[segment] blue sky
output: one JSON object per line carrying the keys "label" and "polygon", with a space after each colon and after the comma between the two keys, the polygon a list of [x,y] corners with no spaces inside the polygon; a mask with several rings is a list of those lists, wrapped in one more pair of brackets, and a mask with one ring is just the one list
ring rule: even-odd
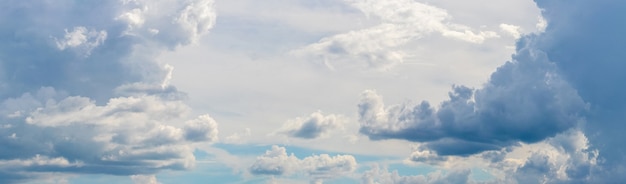
{"label": "blue sky", "polygon": [[140,184],[195,183],[526,183],[592,183],[625,182],[626,151],[621,142],[626,109],[625,86],[619,81],[625,77],[624,47],[626,27],[625,2],[608,0],[487,0],[467,1],[445,0],[184,0],[121,0],[98,2],[72,0],[44,1],[7,0],[0,3],[0,102],[0,183],[117,183]]}

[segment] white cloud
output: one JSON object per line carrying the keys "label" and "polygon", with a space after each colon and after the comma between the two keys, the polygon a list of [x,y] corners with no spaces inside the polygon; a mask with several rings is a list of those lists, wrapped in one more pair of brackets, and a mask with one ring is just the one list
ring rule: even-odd
{"label": "white cloud", "polygon": [[362,179],[361,183],[368,184],[402,184],[425,183],[470,183],[468,179],[471,172],[470,170],[466,170],[452,171],[445,174],[439,171],[427,174],[428,175],[418,175],[402,176],[396,171],[389,172],[387,168],[381,168],[377,165],[375,165],[369,170],[364,172],[361,179]]}
{"label": "white cloud", "polygon": [[155,175],[131,175],[130,177],[132,181],[136,184],[161,184],[157,179]]}
{"label": "white cloud", "polygon": [[319,183],[324,180],[341,176],[351,173],[356,170],[357,164],[356,159],[350,155],[343,155],[329,156],[328,154],[314,155],[299,159],[292,154],[288,155],[285,148],[274,145],[274,146],[263,155],[258,157],[255,162],[250,168],[250,172],[254,174],[258,174],[282,176],[286,176],[298,173],[304,173],[310,176],[312,182]]}
{"label": "white cloud", "polygon": [[123,33],[130,36],[136,36],[162,43],[171,48],[197,42],[201,36],[206,34],[215,25],[216,17],[213,0],[196,0],[176,2],[161,0],[153,1],[141,0],[123,2],[121,7],[122,11],[115,19],[127,24],[127,28]]}
{"label": "white cloud", "polygon": [[347,3],[361,11],[370,18],[380,19],[381,24],[369,28],[353,31],[324,38],[318,42],[295,51],[294,54],[304,56],[315,61],[320,61],[331,68],[341,62],[363,61],[366,67],[386,68],[403,62],[407,55],[400,47],[411,41],[419,39],[432,33],[439,32],[442,36],[479,44],[490,38],[500,37],[494,31],[481,31],[477,33],[467,26],[449,22],[451,17],[445,10],[432,6],[409,0],[376,1],[372,0],[346,0]]}
{"label": "white cloud", "polygon": [[80,26],[78,27],[74,27],[72,31],[68,32],[66,28],[64,38],[60,39],[55,38],[58,49],[63,50],[72,48],[76,50],[79,54],[86,57],[90,55],[92,50],[100,45],[105,41],[107,37],[107,33],[105,30],[99,31],[93,30],[89,30],[84,27]]}
{"label": "white cloud", "polygon": [[511,36],[512,36],[516,39],[520,38],[521,36],[521,27],[519,26],[508,24],[500,24],[500,29]]}
{"label": "white cloud", "polygon": [[[1,130],[1,134],[18,135],[14,137],[6,137],[0,138],[4,143],[14,145],[12,150],[2,153],[3,159],[0,163],[15,162],[24,163],[23,167],[34,168],[42,172],[53,172],[60,169],[50,166],[50,164],[60,167],[69,167],[66,171],[81,173],[80,172],[118,174],[153,173],[161,169],[188,169],[194,167],[193,143],[209,143],[216,140],[217,134],[217,123],[207,115],[200,116],[196,119],[187,122],[184,127],[180,127],[178,122],[188,114],[189,108],[180,101],[162,99],[158,97],[149,95],[113,98],[106,105],[98,105],[88,98],[75,96],[61,97],[57,94],[51,94],[52,98],[43,98],[37,103],[27,102],[33,100],[32,95],[26,94],[19,98],[6,100],[2,103],[4,109],[16,108],[9,105],[23,101],[35,106],[23,109],[23,116],[1,116],[11,126]],[[38,93],[37,98],[41,98],[42,94],[55,92],[44,92],[51,89],[45,88]],[[35,159],[20,161],[25,156],[31,156]]]}
{"label": "white cloud", "polygon": [[282,133],[293,137],[307,139],[313,139],[327,136],[331,131],[343,128],[344,119],[340,116],[332,114],[327,115],[323,115],[321,111],[313,112],[309,117],[300,117],[287,121],[279,131],[278,129],[278,133]]}
{"label": "white cloud", "polygon": [[264,155],[257,157],[255,163],[250,167],[250,171],[254,174],[277,175],[289,175],[295,172],[295,170],[299,169],[298,167],[300,160],[292,154],[288,155],[285,148],[274,145],[271,149],[266,151]]}
{"label": "white cloud", "polygon": [[186,139],[192,141],[208,141],[212,142],[217,141],[217,137],[218,131],[217,126],[218,126],[216,121],[208,115],[202,115],[197,118],[198,119],[187,121],[185,124],[184,130]]}

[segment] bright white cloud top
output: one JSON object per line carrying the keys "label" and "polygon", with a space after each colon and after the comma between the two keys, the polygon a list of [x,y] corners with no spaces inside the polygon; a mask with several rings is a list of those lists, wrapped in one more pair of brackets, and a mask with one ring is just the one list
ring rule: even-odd
{"label": "bright white cloud top", "polygon": [[0,5],[0,85],[0,183],[379,183],[625,183],[626,151],[622,143],[626,107],[625,88],[618,80],[626,78],[623,45],[626,41],[625,2],[606,0],[515,0],[511,1],[395,0],[263,0],[119,0],[103,2],[64,0],[50,2],[7,0]]}

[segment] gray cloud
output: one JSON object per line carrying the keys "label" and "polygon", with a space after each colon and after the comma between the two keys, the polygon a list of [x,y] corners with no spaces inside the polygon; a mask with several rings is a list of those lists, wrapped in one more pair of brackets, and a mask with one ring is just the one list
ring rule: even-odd
{"label": "gray cloud", "polygon": [[[433,150],[442,155],[464,155],[477,153],[487,150],[496,150],[520,143],[534,143],[553,137],[551,144],[569,154],[573,160],[558,165],[550,156],[540,153],[533,155],[517,172],[517,179],[527,178],[523,182],[591,182],[596,183],[624,181],[623,171],[625,160],[621,130],[626,128],[623,122],[626,102],[623,97],[626,87],[617,81],[625,77],[623,70],[626,66],[623,61],[624,53],[620,44],[626,42],[624,35],[626,27],[620,23],[626,21],[621,10],[626,4],[620,1],[589,1],[585,0],[565,1],[553,1],[535,0],[548,24],[544,32],[536,35],[525,35],[517,42],[517,49],[511,61],[498,68],[491,76],[490,80],[480,89],[471,89],[459,86],[453,88],[449,99],[435,109],[426,102],[419,105],[405,104],[385,107],[380,97],[372,92],[365,92],[359,108],[361,125],[361,132],[373,139],[403,139],[424,143],[425,147]],[[573,128],[580,128],[589,139],[589,148],[574,150],[571,141],[557,141],[561,132],[565,133]],[[592,150],[597,150],[599,162],[594,167]]]}
{"label": "gray cloud", "polygon": [[544,34],[534,43],[538,48],[545,50],[550,60],[554,61],[564,76],[578,91],[581,97],[591,105],[591,112],[584,127],[585,132],[589,137],[592,147],[599,149],[601,159],[606,159],[602,164],[604,170],[595,174],[593,182],[598,183],[621,181],[626,181],[626,176],[622,175],[623,169],[626,165],[626,157],[622,139],[623,135],[622,130],[626,129],[624,122],[626,109],[626,99],[622,97],[626,90],[626,86],[619,81],[626,77],[623,71],[626,67],[625,56],[621,44],[626,42],[626,38],[623,34],[626,30],[623,23],[626,19],[622,9],[626,6],[626,2],[605,0],[599,1],[586,1],[582,0],[570,1],[552,1],[536,0],[537,4],[544,9],[543,15],[549,23]]}
{"label": "gray cloud", "polygon": [[587,106],[572,87],[560,77],[554,65],[550,63],[542,52],[528,49],[521,49],[512,61],[500,67],[493,73],[489,82],[481,89],[474,90],[463,86],[454,86],[449,95],[449,100],[442,102],[438,109],[431,107],[427,101],[416,105],[406,104],[385,107],[381,97],[372,91],[364,92],[359,108],[361,127],[360,132],[367,135],[373,139],[387,139],[391,138],[404,139],[420,142],[426,142],[425,146],[436,151],[440,155],[463,155],[472,154],[487,150],[497,150],[520,141],[527,143],[537,142],[577,125],[586,110]]}

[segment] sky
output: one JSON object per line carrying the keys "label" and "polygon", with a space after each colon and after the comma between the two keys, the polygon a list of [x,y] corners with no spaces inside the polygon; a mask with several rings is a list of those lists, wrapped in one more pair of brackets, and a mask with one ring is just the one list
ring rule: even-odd
{"label": "sky", "polygon": [[473,1],[439,0],[136,0],[89,1],[72,0],[40,1],[5,0],[0,3],[0,92],[0,183],[56,183],[63,184],[100,183],[145,184],[190,183],[329,183],[399,184],[421,183],[626,183],[626,148],[622,143],[626,126],[626,85],[619,81],[625,78],[626,0],[479,0]]}

